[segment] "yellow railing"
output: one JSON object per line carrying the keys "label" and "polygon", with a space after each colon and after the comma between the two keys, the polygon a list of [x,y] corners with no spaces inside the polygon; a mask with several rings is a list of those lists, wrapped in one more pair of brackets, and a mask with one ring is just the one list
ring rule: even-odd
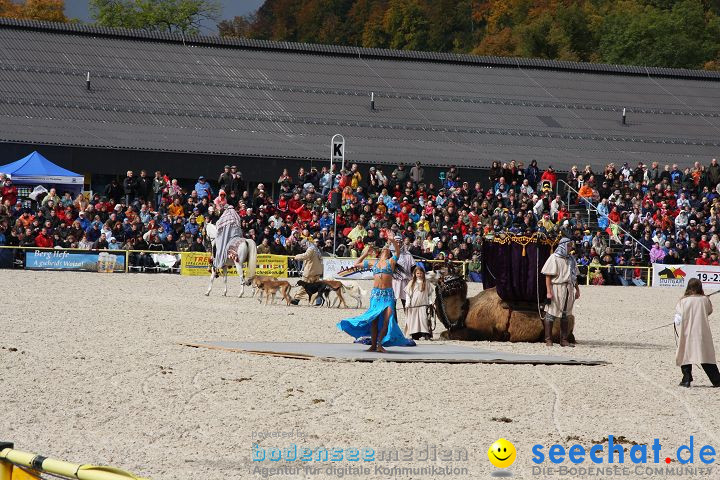
{"label": "yellow railing", "polygon": [[[91,250],[75,248],[53,248],[12,246],[0,246],[0,249],[31,251],[48,251],[52,252],[59,251],[70,251],[86,253],[93,253],[108,252],[117,255],[125,255],[125,272],[129,272],[129,257],[131,253],[159,254],[180,255],[184,252],[172,251],[128,250],[119,250],[103,249]],[[468,262],[455,260],[450,262],[457,266],[462,272],[463,276],[467,276],[468,272]],[[444,260],[417,260],[424,263],[433,264],[441,264],[448,263]],[[347,260],[356,261],[355,257],[332,257],[342,260]],[[276,255],[285,257],[289,260],[293,260],[295,256],[289,255]]]}
{"label": "yellow railing", "polygon": [[[43,251],[72,251],[88,253],[110,252],[116,255],[125,255],[125,272],[129,272],[129,257],[131,253],[159,254],[180,255],[184,252],[170,251],[128,250],[111,250],[107,249],[99,250],[89,250],[73,248],[63,248],[57,249],[51,248],[31,247],[9,246],[0,246],[0,249]],[[601,269],[607,269],[611,268],[620,269],[639,269],[644,270],[644,280],[647,286],[651,286],[653,267],[640,266],[588,266],[588,272],[590,268]],[[452,263],[461,270],[463,276],[467,278],[469,271],[469,261],[461,261],[453,260]],[[420,261],[427,264],[446,264],[447,260],[428,260],[416,258],[416,261]],[[347,260],[354,261],[358,258],[352,257],[332,257],[342,260]],[[591,285],[590,278],[590,274],[587,274],[585,285]],[[291,255],[276,255],[286,257],[289,261],[295,258]]]}
{"label": "yellow railing", "polygon": [[[116,468],[103,466],[97,466],[85,464],[77,464],[45,457],[31,453],[15,450],[10,447],[0,450],[0,480],[11,480],[15,478],[41,478],[40,474],[46,473],[68,479],[91,480],[145,480],[140,477]],[[16,470],[23,470],[21,472],[12,473]]]}

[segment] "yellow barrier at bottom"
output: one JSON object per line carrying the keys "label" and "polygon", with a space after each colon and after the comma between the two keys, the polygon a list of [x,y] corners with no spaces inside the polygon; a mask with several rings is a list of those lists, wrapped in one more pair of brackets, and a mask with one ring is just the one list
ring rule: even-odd
{"label": "yellow barrier at bottom", "polygon": [[13,469],[13,465],[6,461],[0,460],[0,480],[12,480]]}
{"label": "yellow barrier at bottom", "polygon": [[50,459],[31,453],[5,448],[0,453],[0,480],[9,480],[34,477],[15,474],[22,471],[19,467],[38,473],[47,473],[62,476],[70,479],[87,480],[145,480],[130,473],[111,467],[76,464],[59,460]]}

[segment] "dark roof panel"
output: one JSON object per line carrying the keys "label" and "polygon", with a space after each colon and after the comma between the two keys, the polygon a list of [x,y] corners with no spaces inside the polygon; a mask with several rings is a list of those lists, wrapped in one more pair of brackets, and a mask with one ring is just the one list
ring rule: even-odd
{"label": "dark roof panel", "polygon": [[[176,35],[28,21],[0,19],[0,85],[0,141],[176,152],[325,159],[332,134],[344,133],[349,160],[370,163],[420,162],[436,165],[486,166],[492,159],[529,161],[532,157],[564,170],[573,164],[637,161],[687,164],[717,155],[720,133],[720,77],[717,73],[524,59],[385,50],[206,37],[182,38]],[[376,111],[370,111],[369,92],[375,92]],[[93,89],[87,92],[84,81],[89,70]],[[627,110],[628,125],[621,124],[622,108]]]}

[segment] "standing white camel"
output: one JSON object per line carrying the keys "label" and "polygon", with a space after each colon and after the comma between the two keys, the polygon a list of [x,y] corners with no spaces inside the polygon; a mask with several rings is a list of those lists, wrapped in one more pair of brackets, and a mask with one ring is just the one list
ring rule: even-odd
{"label": "standing white camel", "polygon": [[[210,282],[205,295],[209,295],[212,289],[214,279],[222,269],[224,280],[224,296],[227,296],[227,273],[228,267],[235,266],[241,283],[241,291],[239,297],[243,297],[245,285],[249,285],[255,276],[257,257],[256,243],[251,239],[247,239],[242,236],[241,219],[233,207],[227,207],[216,225],[208,224],[205,229],[205,234],[211,239],[214,252],[212,261]],[[244,280],[242,264],[248,262],[248,280]]]}

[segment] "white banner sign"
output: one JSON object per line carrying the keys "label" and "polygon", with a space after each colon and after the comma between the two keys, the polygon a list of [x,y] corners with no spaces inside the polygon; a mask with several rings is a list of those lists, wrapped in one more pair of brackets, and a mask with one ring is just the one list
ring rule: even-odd
{"label": "white banner sign", "polygon": [[691,278],[697,278],[702,282],[704,291],[715,291],[720,289],[720,266],[692,265],[675,265],[653,264],[653,274],[652,287],[680,287],[684,289]]}
{"label": "white banner sign", "polygon": [[371,271],[353,267],[356,259],[350,258],[331,258],[325,257],[323,261],[324,274],[323,278],[327,280],[334,279],[343,279],[362,280],[367,279],[372,280],[373,276]]}

